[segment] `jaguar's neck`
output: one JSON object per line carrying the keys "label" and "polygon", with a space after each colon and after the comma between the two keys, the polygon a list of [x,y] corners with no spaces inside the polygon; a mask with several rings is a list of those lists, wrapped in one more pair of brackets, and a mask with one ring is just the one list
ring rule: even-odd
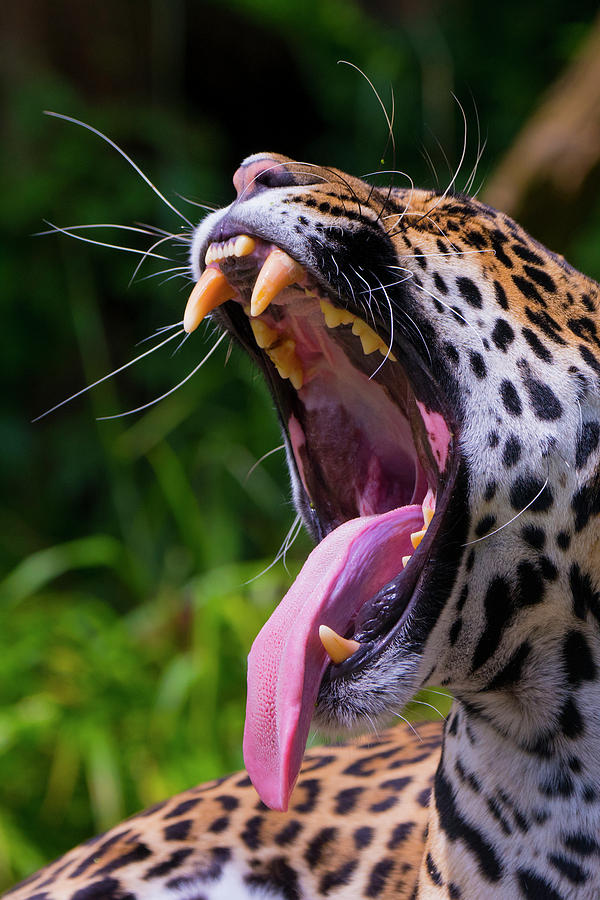
{"label": "jaguar's neck", "polygon": [[600,718],[598,714],[598,684],[583,685],[577,700],[581,708],[586,707],[585,729],[572,708],[564,734],[542,742],[534,749],[524,749],[517,738],[503,736],[491,721],[455,702],[445,730],[444,745],[432,795],[428,835],[419,878],[418,900],[485,897],[490,898],[524,897],[551,900],[597,897],[596,887],[600,882]]}

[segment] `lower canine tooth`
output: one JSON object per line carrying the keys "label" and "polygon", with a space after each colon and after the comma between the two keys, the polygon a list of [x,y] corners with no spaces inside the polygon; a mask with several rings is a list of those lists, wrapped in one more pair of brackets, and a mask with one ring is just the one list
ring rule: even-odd
{"label": "lower canine tooth", "polygon": [[435,512],[436,498],[433,491],[430,487],[424,499],[422,506],[425,528],[427,528],[431,522]]}
{"label": "lower canine tooth", "polygon": [[426,532],[426,529],[416,532],[415,532],[410,535],[412,545],[416,549],[419,545],[423,538]]}
{"label": "lower canine tooth", "polygon": [[402,561],[403,567],[406,567],[411,558],[410,554],[402,557]]}
{"label": "lower canine tooth", "polygon": [[344,638],[338,634],[332,629],[325,625],[319,626],[319,636],[324,648],[333,662],[338,665],[343,662],[355,653],[361,646],[357,641]]}
{"label": "lower canine tooth", "polygon": [[236,292],[221,271],[216,268],[206,268],[202,275],[192,290],[185,309],[183,321],[184,330],[188,333],[193,332],[208,313],[229,299],[233,298]]}
{"label": "lower canine tooth", "polygon": [[267,308],[280,291],[292,284],[301,280],[304,276],[304,268],[281,249],[275,248],[266,259],[257,278],[251,297],[251,316],[258,316]]}

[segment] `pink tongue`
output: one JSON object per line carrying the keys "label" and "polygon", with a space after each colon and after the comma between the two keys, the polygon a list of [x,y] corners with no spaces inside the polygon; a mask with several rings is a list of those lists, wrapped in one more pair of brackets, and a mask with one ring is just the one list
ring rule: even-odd
{"label": "pink tongue", "polygon": [[255,639],[248,658],[248,691],[244,740],[244,759],[250,777],[263,802],[273,809],[286,810],[300,768],[320,683],[329,659],[318,637],[318,625],[325,624],[344,635],[361,606],[401,570],[401,557],[412,552],[410,534],[424,526],[421,506],[405,506],[384,514],[350,520],[333,531],[312,551],[295,582]]}

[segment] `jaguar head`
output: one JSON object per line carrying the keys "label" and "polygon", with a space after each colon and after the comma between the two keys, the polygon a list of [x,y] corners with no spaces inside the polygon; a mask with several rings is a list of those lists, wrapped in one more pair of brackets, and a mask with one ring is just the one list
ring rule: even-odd
{"label": "jaguar head", "polygon": [[[402,187],[377,188],[335,169],[311,166],[271,153],[248,157],[234,176],[237,200],[203,220],[194,236],[191,263],[196,283],[186,310],[185,329],[191,332],[206,314],[233,335],[260,368],[273,394],[284,436],[295,504],[317,545],[288,594],[258,636],[249,657],[248,705],[244,745],[247,768],[266,804],[285,809],[298,771],[311,721],[331,733],[368,727],[400,709],[420,685],[443,682],[474,705],[499,682],[506,665],[525,667],[541,620],[533,611],[559,573],[546,545],[572,530],[572,521],[555,522],[547,541],[540,536],[539,515],[556,503],[555,476],[562,471],[561,490],[573,493],[572,477],[563,464],[581,424],[576,411],[589,381],[584,365],[574,373],[557,338],[561,327],[533,296],[570,278],[567,264],[532,242],[510,219],[469,198]],[[516,646],[507,628],[522,609],[531,619]],[[489,714],[508,721],[502,697]],[[528,721],[535,736],[534,710]]]}

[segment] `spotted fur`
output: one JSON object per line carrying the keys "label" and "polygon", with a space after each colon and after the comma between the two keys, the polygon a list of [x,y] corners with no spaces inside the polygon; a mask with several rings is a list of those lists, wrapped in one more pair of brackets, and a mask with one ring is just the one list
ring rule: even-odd
{"label": "spotted fur", "polygon": [[[426,369],[453,411],[458,464],[453,491],[416,589],[414,604],[375,657],[349,676],[323,682],[316,713],[320,725],[342,731],[396,711],[423,684],[445,685],[455,697],[439,753],[436,727],[424,728],[422,744],[404,730],[369,748],[357,744],[308,753],[289,814],[264,809],[243,775],[189,791],[65,856],[9,895],[15,900],[256,897],[297,898],[385,897],[586,900],[600,896],[600,717],[598,700],[600,589],[597,516],[600,512],[600,287],[534,240],[508,217],[466,196],[396,188],[380,190],[332,169],[312,167],[263,153],[242,164],[240,199],[201,223],[195,237],[191,268],[200,275],[202,247],[228,225],[277,243],[312,272],[332,301],[372,320],[386,343],[394,330],[393,352],[403,365]],[[319,539],[319,522],[297,482],[294,497],[309,530]],[[240,338],[255,359],[258,354],[249,329]],[[217,317],[225,327],[234,327],[225,306]],[[364,626],[379,634],[381,617]]]}

